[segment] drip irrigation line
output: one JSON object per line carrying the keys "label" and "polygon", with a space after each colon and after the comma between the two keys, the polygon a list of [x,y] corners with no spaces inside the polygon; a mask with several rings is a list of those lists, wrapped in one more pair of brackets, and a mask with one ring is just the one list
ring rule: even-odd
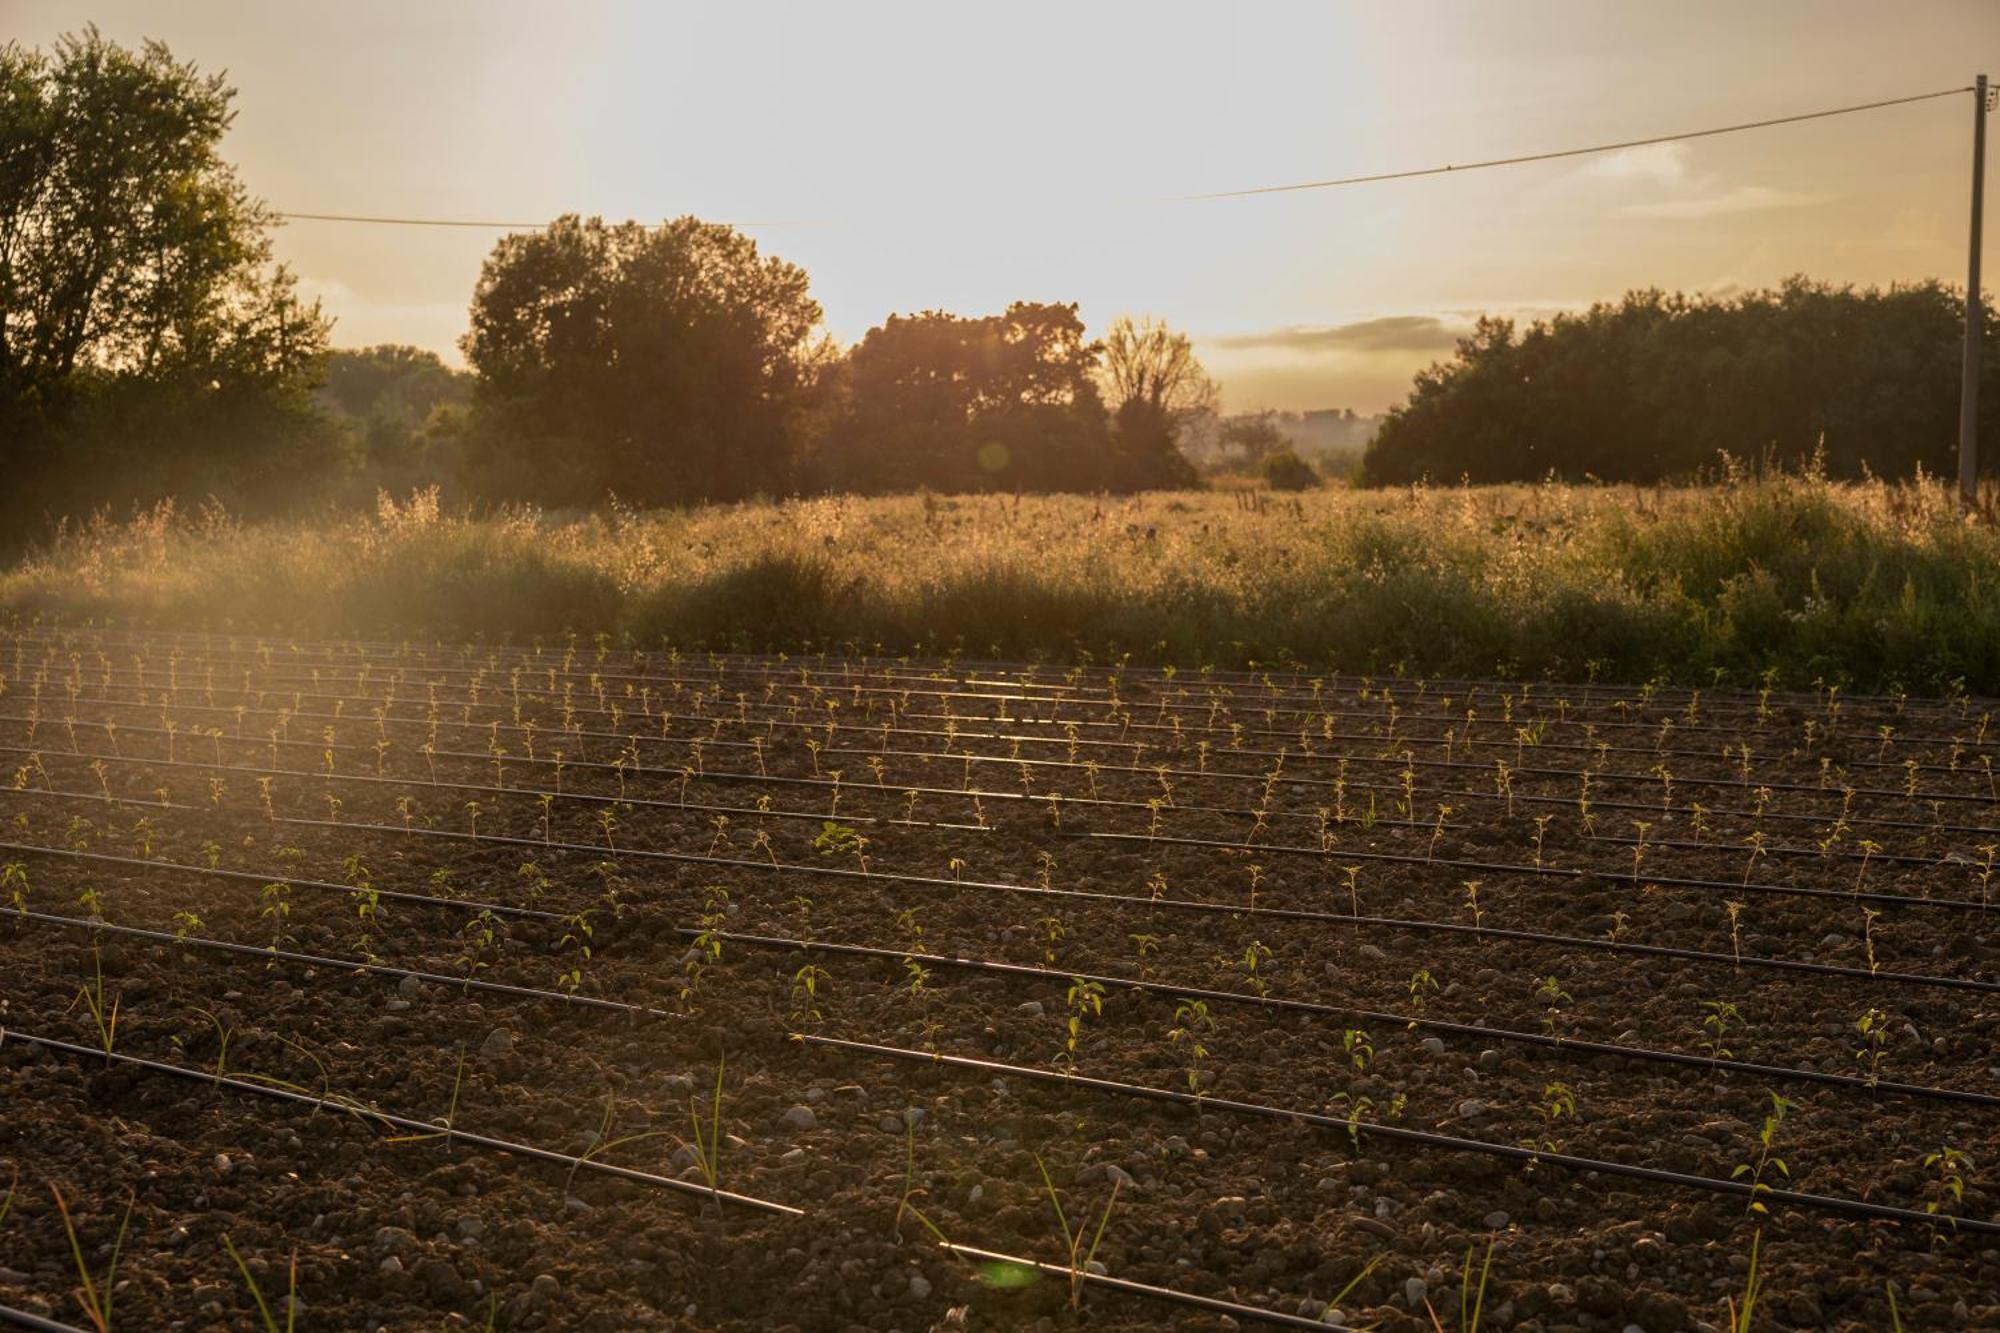
{"label": "drip irrigation line", "polygon": [[[0,842],[0,852],[56,857],[64,859],[124,865],[138,868],[260,884],[279,883],[291,887],[353,895],[371,893],[384,900],[405,902],[428,906],[446,906],[474,913],[485,912],[556,923],[566,920],[562,914],[533,908],[469,899],[458,899],[401,890],[239,870],[26,843]],[[0,920],[7,914],[0,910]]]}
{"label": "drip irrigation line", "polygon": [[[1334,860],[1344,859],[1422,867],[1433,867],[1577,882],[1599,880],[1612,885],[1630,882],[1630,870],[1585,868],[1484,861],[1335,847],[1328,849],[1277,843],[1244,843],[1162,834],[1093,831],[1080,833],[1058,832],[1050,835],[1072,840],[1158,843],[1243,854],[1270,853]],[[1655,886],[1785,896],[1833,898],[1841,901],[1946,910],[1986,912],[1989,905],[1968,899],[1928,897],[1873,890],[1856,890],[1750,881],[1732,881],[1646,873],[1641,882]],[[1981,867],[1974,863],[1966,868],[1976,871]]]}
{"label": "drip irrigation line", "polygon": [[[1063,1071],[795,1032],[790,1038],[803,1045],[1009,1077],[1147,1100],[1162,1101],[1250,1117],[1276,1119],[1447,1151],[1476,1153],[1528,1164],[1553,1166],[1576,1172],[1609,1175],[1734,1197],[1870,1219],[1938,1226],[1939,1214],[1848,1198],[1753,1184],[1559,1152],[1540,1150],[1261,1103],[1186,1092]],[[1963,1217],[1943,1219],[1959,1230],[2000,1236],[2000,1222]]]}
{"label": "drip irrigation line", "polygon": [[[942,713],[896,709],[893,696],[890,711],[892,723],[907,719],[1045,728],[1061,727],[1073,730],[1118,728],[1121,734],[1116,739],[1063,734],[1060,743],[1118,748],[1143,748],[1143,743],[1123,739],[1132,730],[1169,733],[1178,744],[1186,744],[1189,739],[1224,734],[1237,738],[1237,732],[1219,732],[1211,726],[1196,730],[1158,720],[1151,722],[1135,721],[1129,708],[1124,716],[1068,718],[1011,715],[998,710],[992,715],[977,713],[957,715],[948,708]],[[497,682],[492,691],[500,703],[472,697],[476,691],[465,686],[465,698],[438,699],[435,686],[426,686],[422,692],[398,698],[393,683],[380,698],[371,695],[341,694],[321,690],[252,689],[246,681],[243,685],[225,684],[222,692],[256,698],[260,703],[274,695],[301,703],[308,698],[338,705],[357,704],[385,710],[396,705],[471,708],[500,707],[502,703],[512,703],[518,713],[523,691]],[[1397,736],[1384,732],[1330,729],[1326,724],[1339,719],[1331,709],[1297,713],[1298,728],[1242,727],[1239,735],[1294,739],[1311,737],[1314,723],[1320,723],[1319,738],[1328,741],[1343,740],[1382,745],[1410,744],[1435,745],[1447,743],[1444,735]],[[1589,753],[1601,749],[1622,755],[1639,754],[1666,757],[1677,756],[1701,760],[1713,760],[1718,756],[1711,751],[1680,746],[1668,747],[1663,741],[1650,745],[1620,745],[1591,741],[1544,740],[1536,742],[1534,748]],[[788,710],[796,714],[802,705],[798,700],[780,701],[767,697],[757,701],[712,696],[719,711],[708,714],[705,703],[711,696],[696,694],[696,702],[704,711],[686,715],[709,721],[729,716],[725,710],[738,710],[734,722],[748,726],[751,720],[740,711],[753,707],[770,711]],[[1469,747],[1483,745],[1520,749],[1522,727],[1514,727],[1513,733],[1480,740],[1470,733],[1477,722],[1438,712],[1413,715],[1412,721],[1451,721],[1453,734],[1462,722],[1467,734],[1456,742]],[[1902,737],[1903,743],[1942,747],[1947,743],[1959,750],[1985,755],[1990,747],[2000,747],[2000,740],[1967,739],[1962,736],[1920,735]],[[1600,729],[1633,728],[1657,733],[1660,729],[1645,723],[1610,720],[1565,720],[1557,720],[1553,725],[1582,727],[1587,735],[1592,736]],[[1884,771],[1906,771],[1905,762],[1851,755],[1843,764]],[[184,686],[162,683],[159,690],[176,696],[199,689],[215,711],[234,711],[212,703],[215,693],[214,685]],[[622,709],[615,710],[564,700],[569,714],[601,716],[627,713]],[[60,698],[76,702],[89,702],[141,707],[151,706],[137,701],[74,697],[64,691]],[[552,691],[530,690],[527,697],[549,708],[558,704]],[[1048,735],[1038,736],[1001,733],[991,738],[1053,743]],[[1918,764],[1919,771],[1935,773],[1960,771],[1953,765],[1931,762]],[[652,700],[638,700],[640,715],[652,718]],[[1267,757],[1276,753],[1268,750],[1245,750],[1233,745],[1235,752]],[[1189,703],[1188,710],[1209,715],[1212,723],[1218,712]],[[1733,735],[1741,735],[1740,728],[1724,728],[1702,724],[1700,730],[1721,730]],[[1489,718],[1478,720],[1497,728],[1512,726],[1512,722]],[[106,687],[145,692],[144,684]],[[837,704],[843,697],[839,691],[826,691],[826,697]],[[873,728],[858,723],[842,722],[842,726],[865,731]],[[1877,743],[1875,738],[1854,737],[1856,745]],[[944,734],[934,729],[926,732],[898,727],[911,734]],[[884,690],[878,692],[899,697],[911,691]],[[1694,724],[1677,724],[1683,732],[1697,729]],[[176,697],[169,701],[175,706],[189,706]],[[1721,757],[1727,763],[1731,758],[1725,747]],[[674,703],[672,697],[663,697],[658,703]],[[322,718],[329,714],[294,714]],[[1546,726],[1551,720],[1543,716],[1537,720]],[[976,738],[982,733],[957,733]],[[602,701],[605,695],[600,691],[593,696]],[[775,726],[775,719],[759,719]],[[794,723],[790,724],[811,727],[815,724]],[[1833,738],[1830,733],[1824,740],[1830,743]],[[364,688],[358,681],[354,688]]]}
{"label": "drip irrigation line", "polygon": [[777,873],[801,873],[831,878],[1055,897],[1210,914],[1263,916],[1275,919],[1380,927],[1421,932],[1484,936],[1576,948],[1632,953],[1710,963],[1838,976],[1875,983],[1894,983],[2000,993],[2000,983],[1964,978],[1864,969],[1786,959],[1716,952],[1459,923],[1346,914],[1307,909],[1246,906],[1170,897],[1153,898],[1097,891],[875,871],[787,862],[769,862],[642,849],[622,850],[598,845],[546,842],[489,834],[477,838],[452,831],[282,817],[276,822],[299,826],[390,833],[582,852],[602,857],[632,856]]}
{"label": "drip irrigation line", "polygon": [[[1624,1044],[1547,1034],[1334,1004],[1137,979],[1116,974],[1068,971],[988,959],[730,931],[713,931],[722,941],[752,947],[897,961],[910,957],[925,965],[1068,985],[1079,979],[1121,990],[1288,1012],[1349,1018],[1490,1041],[1532,1046],[1573,1058],[1605,1056],[1641,1063],[1657,1063],[1926,1100],[2000,1107],[2000,1095],[1934,1085],[1877,1079]],[[181,948],[198,948],[255,959],[400,980],[405,976],[462,993],[479,992],[523,1000],[557,1003],[651,1020],[671,1020],[675,1015],[658,1007],[569,991],[558,991],[426,970],[415,967],[277,948],[30,910],[6,912],[0,920],[20,920],[91,934],[109,933]],[[681,926],[675,933],[694,938],[708,932]],[[441,906],[463,906],[452,900],[438,900]]]}
{"label": "drip irrigation line", "polygon": [[[831,756],[852,755],[866,759],[889,757],[961,764],[974,763],[1132,774],[1158,778],[1162,766],[1106,765],[1069,760],[929,751],[823,747],[818,753]],[[551,730],[547,735],[584,736],[633,744],[640,743],[760,750],[753,742],[725,740],[716,737],[678,736]],[[1848,825],[2000,836],[2000,827],[1905,820],[1858,814],[1845,815]],[[1357,792],[1389,794],[1400,798],[1401,787],[1358,779],[1351,782],[1300,775],[1281,775],[1277,781],[1290,785],[1329,788],[1341,786]],[[1270,782],[1271,775],[1222,770],[1166,768],[1166,776],[1192,781],[1215,780],[1262,786]],[[918,788],[936,794],[992,796],[998,799],[1056,800],[1093,804],[1104,803],[1095,798],[1048,793],[974,792],[967,788]],[[1707,812],[1723,816],[1759,817],[1773,821],[1814,824],[1827,823],[1827,815],[1766,810],[1760,814],[1733,807],[1717,807]],[[1481,791],[1432,787],[1414,789],[1422,795],[1496,803],[1506,799],[1503,795]],[[270,745],[312,748],[326,748],[307,740],[259,738],[222,734],[219,738],[252,748]],[[1593,801],[1593,805],[1609,810],[1643,810],[1656,813],[1661,807],[1654,803],[1611,798]],[[1542,793],[1516,793],[1513,799],[1522,803],[1567,806],[1576,804],[1576,798]],[[682,776],[682,770],[639,764],[626,766],[628,774],[649,774],[672,778]],[[619,766],[598,760],[565,758],[565,765],[615,771]],[[435,755],[453,756],[475,762],[492,763],[493,755],[467,751],[431,752]],[[756,782],[824,782],[824,779],[806,779],[800,776],[759,774]],[[504,762],[545,765],[554,763],[553,758],[509,755]],[[333,747],[348,753],[373,754],[372,747],[346,743]],[[1430,821],[1379,819],[1375,822],[1430,828]],[[134,725],[121,729],[143,734],[166,734],[164,728]],[[439,724],[457,728],[484,729],[492,724],[458,721]],[[774,725],[816,732],[824,729],[812,724],[787,722]],[[945,735],[949,733],[898,728],[897,735]],[[997,734],[957,734],[958,739],[1007,739]],[[101,719],[81,719],[84,726],[104,726],[110,735],[113,724]],[[748,775],[703,772],[694,776],[750,779]],[[1168,806],[1177,809],[1204,809],[1216,813],[1239,813],[1219,807]],[[190,744],[216,739],[217,734],[191,733]],[[294,715],[295,720],[333,719],[333,714]],[[1352,760],[1354,756],[1274,756],[1279,757]],[[1300,811],[1278,811],[1285,817],[1310,818],[1314,815]],[[0,721],[35,722],[18,715],[3,715]],[[1685,786],[1715,785],[1701,779],[1684,779]],[[511,733],[524,730],[519,724],[501,724]],[[395,719],[398,724],[421,725],[417,719]],[[1831,797],[1836,789],[1814,788],[1816,792]],[[858,781],[849,789],[858,790],[874,785]],[[37,749],[33,753],[62,754],[61,750]],[[727,719],[731,725],[750,725],[735,719]],[[203,705],[176,705],[180,707],[200,709]],[[64,724],[74,724],[78,719],[64,718]],[[39,725],[55,725],[44,718]],[[1396,762],[1375,758],[1368,762]],[[1421,765],[1441,761],[1415,761]],[[859,726],[845,729],[868,731]],[[1132,802],[1136,809],[1145,803]],[[1468,765],[1489,772],[1480,765]],[[1570,776],[1582,777],[1582,770]],[[899,784],[898,791],[910,789]]]}
{"label": "drip irrigation line", "polygon": [[1355,1333],[1351,1326],[1195,1294],[1052,1263],[944,1240],[936,1242],[939,1248],[957,1257],[1038,1270],[1045,1274],[1160,1301],[1188,1306],[1236,1318],[1280,1326],[1318,1330],[1322,1333]]}
{"label": "drip irrigation line", "polygon": [[[1919,1098],[2000,1108],[2000,1094],[1880,1080],[1813,1070],[1691,1054],[1655,1048],[1538,1033],[1328,1003],[1177,984],[1167,979],[1144,979],[871,946],[715,930],[721,940],[750,946],[893,960],[913,958],[922,964],[1044,980],[1064,987],[1075,980],[1092,981],[1120,990],[1299,1013],[1340,1017],[1494,1041],[1528,1045],[1575,1057],[1608,1056],[1640,1062],[1654,1062]],[[676,932],[691,938],[704,932],[683,926]]]}
{"label": "drip irrigation line", "polygon": [[[801,656],[745,653],[675,655],[673,671],[606,672],[600,656],[587,672],[572,665],[579,657],[572,652],[552,661],[545,649],[460,645],[452,649],[458,665],[438,665],[435,659],[448,650],[441,644],[426,649],[382,640],[311,641],[324,661],[303,660],[298,641],[251,637],[256,648],[235,648],[214,649],[212,635],[196,646],[203,664],[219,654],[268,669],[266,654],[287,653],[290,667],[363,672],[453,671],[475,675],[514,671],[686,684],[705,680],[715,684],[745,676],[808,687],[826,682],[812,680],[811,671],[844,676],[843,689],[872,674],[908,682],[907,686],[882,684],[887,689],[933,690],[943,686],[1060,690],[1076,695],[1095,690],[1109,698],[1124,681],[1188,695],[1192,687],[1163,667],[1052,667],[1062,674],[1047,681],[1032,679],[1038,668],[1031,664],[1024,675],[1021,663],[967,658],[931,659],[928,668],[914,658],[841,657],[829,663],[826,652]],[[1480,691],[1529,701],[1539,689],[1582,689],[1587,707],[1595,696],[1664,707],[1670,699],[1709,700],[1748,709],[1754,700],[1827,707],[1830,696],[1824,691],[1531,680],[1511,681],[1474,677],[1409,678],[1333,670],[1313,674],[1298,666],[1282,671],[1203,668],[1199,687],[1214,693],[1219,687],[1250,690],[1258,704],[1322,698],[1349,688],[1418,700],[1450,691],[1475,699]],[[1833,706],[1854,705],[1907,717],[1911,712],[1965,715],[1976,699],[1924,698],[1890,694],[1836,693]],[[20,633],[15,640],[44,646],[43,666],[50,666],[50,639]],[[109,647],[158,646],[150,640],[127,636]],[[645,666],[644,650],[620,650],[636,666]],[[102,635],[92,645],[102,662],[108,662]],[[1300,680],[1318,682],[1318,694],[1302,691]],[[360,650],[373,646],[390,655],[368,658]],[[474,651],[486,651],[488,660],[474,664],[469,657]],[[1277,689],[1280,676],[1292,682],[1291,694]],[[348,651],[344,660],[333,657],[336,646]],[[518,655],[532,652],[540,658],[529,662]],[[706,676],[689,669],[707,666]],[[500,651],[517,655],[503,661]]]}
{"label": "drip irrigation line", "polygon": [[[477,836],[453,831],[281,816],[273,822],[291,826],[461,840],[487,845],[578,852],[602,858],[630,857],[734,868],[773,874],[801,874],[866,882],[1041,896],[1165,910],[1273,919],[1514,940],[1566,948],[1629,953],[1721,965],[1844,977],[1868,983],[1914,985],[2000,994],[2000,982],[1949,976],[1866,969],[1783,958],[1733,954],[1627,941],[1589,938],[1502,927],[1340,913],[1310,909],[1251,906],[1162,896],[1157,898],[1097,891],[856,869],[646,849],[539,840],[490,833]],[[94,794],[0,788],[0,792],[102,802],[107,798]],[[1077,835],[1105,839],[1140,835]],[[159,803],[133,802],[159,809]]]}
{"label": "drip irrigation line", "polygon": [[804,1217],[804,1209],[768,1200],[535,1146],[409,1118],[351,1101],[339,1094],[317,1095],[120,1052],[109,1051],[0,1026],[0,1049],[9,1041],[18,1041],[89,1060],[103,1060],[154,1073],[186,1079],[253,1095],[324,1109],[338,1109],[376,1123],[487,1150],[595,1173],[777,1216]]}
{"label": "drip irrigation line", "polygon": [[[440,790],[511,796],[543,797],[599,805],[622,805],[636,808],[710,812],[744,817],[804,820],[819,823],[832,817],[825,813],[683,803],[652,798],[541,789],[530,787],[508,787],[433,778],[285,769],[248,764],[218,764],[206,761],[37,748],[0,744],[0,754],[32,754],[79,760],[198,770],[214,774],[228,774]],[[875,816],[849,816],[855,823],[877,825],[885,822]],[[934,825],[957,830],[978,826]]]}
{"label": "drip irrigation line", "polygon": [[16,1308],[0,1305],[0,1324],[36,1331],[40,1333],[85,1333],[85,1330]]}
{"label": "drip irrigation line", "polygon": [[[364,695],[314,695],[314,699],[327,699],[339,705],[371,705],[383,715],[377,720],[373,712],[350,716],[345,713],[310,713],[244,705],[219,705],[215,703],[193,703],[177,697],[163,705],[142,699],[111,699],[105,695],[72,695],[65,693],[58,699],[41,699],[30,693],[30,699],[36,703],[61,703],[70,707],[78,705],[93,705],[99,709],[163,709],[169,707],[185,713],[221,713],[230,717],[241,715],[259,715],[263,717],[283,717],[297,723],[339,723],[377,721],[383,725],[399,725],[403,727],[421,727],[427,723],[444,727],[463,727],[467,729],[492,727],[492,721],[477,723],[463,719],[447,721],[425,717],[388,717],[388,710],[397,707],[416,707],[430,703],[427,699],[378,699]],[[1522,746],[1518,738],[1505,735],[1483,739],[1471,735],[1469,724],[1464,737],[1455,737],[1448,744],[1443,736],[1401,737],[1403,745],[1446,745],[1446,757],[1450,757],[1450,750],[1460,746],[1467,750],[1483,747],[1519,753]],[[1605,745],[1606,753],[1613,755],[1652,755],[1666,759],[1688,759],[1710,763],[1719,758],[1715,751],[1685,747],[1659,747],[1655,745]],[[745,717],[729,717],[723,712],[715,715],[681,715],[686,719],[697,717],[713,723],[719,719],[735,727],[782,727],[812,731],[824,731],[824,723],[781,722],[774,719],[758,719],[751,721]],[[1364,731],[1342,731],[1336,729],[1317,734],[1324,741],[1353,741],[1357,743],[1398,743],[1398,739]],[[611,741],[628,741],[630,734],[611,731],[596,731],[553,725],[545,731],[550,735],[589,737]],[[1888,773],[1906,773],[1906,765],[1882,759],[1858,759],[1851,757],[1842,762],[1842,772],[1851,769],[1874,769]],[[949,733],[960,739],[1020,739],[1041,745],[1068,745],[1071,737],[1011,737],[1006,733]],[[1582,741],[1549,741],[1545,739],[1533,744],[1538,751],[1567,751],[1571,753],[1596,753],[1598,746]],[[1920,763],[1917,773],[1972,773],[1972,771],[1944,763]],[[1124,749],[1137,745],[1128,741],[1100,741],[1079,736],[1075,744]],[[921,729],[917,727],[894,727],[895,734],[929,737],[949,734],[939,729]],[[1059,725],[1034,719],[995,719],[1018,725]],[[881,731],[856,723],[838,723],[838,727],[852,731]],[[534,701],[543,707],[556,707],[556,702],[547,695],[538,695]],[[510,734],[525,730],[520,723],[500,723],[500,727]],[[905,713],[899,717],[915,717],[919,719],[939,719],[937,713]],[[599,718],[607,714],[603,709],[575,709],[571,713],[589,713]],[[100,723],[100,719],[71,719],[65,716],[62,722],[79,721],[85,725]],[[758,702],[759,709],[776,709],[789,706]],[[500,703],[481,702],[480,709],[500,709]],[[1324,759],[1321,754],[1303,753],[1297,759]],[[674,741],[675,737],[641,737],[647,741]],[[1282,735],[1288,737],[1295,734],[1260,730],[1259,735]],[[1183,748],[1189,733],[1183,731],[1178,734]],[[514,699],[502,691],[503,703],[514,703]],[[1254,755],[1272,755],[1272,751],[1249,751]],[[142,687],[115,687],[143,693]],[[639,714],[650,723],[655,716],[643,712]],[[1077,723],[1094,727],[1109,723]],[[1727,755],[1722,755],[1722,763],[1733,763]],[[33,721],[17,717],[9,721]],[[1504,727],[1504,723],[1494,723],[1494,727]],[[211,702],[214,694],[206,693]],[[249,740],[238,733],[238,739]],[[49,719],[40,719],[45,726]],[[1999,740],[1989,745],[2000,745]],[[1245,753],[1237,749],[1233,753]]]}

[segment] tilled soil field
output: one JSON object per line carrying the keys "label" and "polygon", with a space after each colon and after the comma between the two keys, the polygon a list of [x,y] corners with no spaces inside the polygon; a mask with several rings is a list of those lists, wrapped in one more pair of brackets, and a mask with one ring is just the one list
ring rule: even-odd
{"label": "tilled soil field", "polygon": [[2000,834],[1990,703],[1791,694],[882,660],[684,656],[576,644],[482,647],[28,630],[0,640],[0,866],[0,1323],[188,1329],[297,1328],[1204,1328],[1242,1326],[1663,1330],[1753,1328],[2000,1328],[2000,922],[1990,912]]}

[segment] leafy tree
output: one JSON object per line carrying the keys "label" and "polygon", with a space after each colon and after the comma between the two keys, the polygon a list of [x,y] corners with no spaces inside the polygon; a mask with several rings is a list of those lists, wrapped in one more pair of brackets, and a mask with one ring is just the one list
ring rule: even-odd
{"label": "leafy tree", "polygon": [[816,481],[873,493],[926,487],[946,491],[1001,489],[1041,491],[1094,489],[1107,484],[1110,455],[1103,408],[1096,381],[1099,345],[1086,340],[1075,304],[1014,303],[1002,315],[968,318],[941,312],[892,317],[866,335],[846,359],[844,409],[816,463]]}
{"label": "leafy tree", "polygon": [[325,379],[316,396],[345,434],[359,460],[356,482],[348,498],[365,500],[381,489],[397,495],[432,483],[460,487],[462,466],[459,450],[471,394],[471,375],[447,366],[434,352],[409,346],[381,345],[366,348],[333,350],[325,360]]}
{"label": "leafy tree", "polygon": [[[1409,401],[1389,413],[1364,457],[1363,480],[1377,485],[1419,480],[1491,482],[1536,479],[1648,481],[1689,476],[1716,463],[1720,454],[1790,463],[1815,458],[1836,478],[1951,471],[1954,464],[1963,301],[1958,293],[1936,282],[1882,289],[1834,286],[1795,276],[1777,288],[1724,299],[1645,291],[1519,330],[1511,320],[1481,319],[1450,360],[1419,373]],[[1981,432],[1990,439],[2000,426],[2000,330],[1988,322]]]}
{"label": "leafy tree", "polygon": [[1156,320],[1125,317],[1116,321],[1105,338],[1104,375],[1114,413],[1116,454],[1112,480],[1119,489],[1181,488],[1199,485],[1196,472],[1179,448],[1182,433],[1193,419],[1216,409],[1218,389],[1193,353],[1190,339]]}
{"label": "leafy tree", "polygon": [[565,503],[593,502],[611,491],[640,504],[735,499],[790,486],[803,417],[822,378],[827,353],[815,334],[821,315],[802,268],[760,253],[754,241],[725,225],[684,217],[656,227],[568,215],[541,232],[507,237],[489,255],[474,293],[471,330],[460,343],[476,378],[473,483],[488,494]]}
{"label": "leafy tree", "polygon": [[1313,468],[1288,447],[1262,456],[1260,469],[1266,483],[1272,490],[1299,491],[1315,488],[1320,485],[1320,478]]}
{"label": "leafy tree", "polygon": [[58,514],[96,503],[216,489],[235,499],[269,502],[329,457],[306,397],[326,343],[327,323],[316,305],[299,301],[291,274],[271,264],[271,216],[244,188],[220,152],[234,94],[220,75],[204,75],[154,41],[129,51],[91,29],[59,39],[51,54],[13,44],[0,48],[0,428],[17,502]]}

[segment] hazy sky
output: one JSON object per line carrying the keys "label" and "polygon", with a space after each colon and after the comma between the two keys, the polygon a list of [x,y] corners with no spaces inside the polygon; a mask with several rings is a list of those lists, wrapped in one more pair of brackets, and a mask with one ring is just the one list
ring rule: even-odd
{"label": "hazy sky", "polygon": [[[290,3],[275,0],[0,0],[0,36],[40,45],[91,20],[121,42],[155,36],[240,89],[227,149],[253,191],[281,210],[531,221],[569,211],[655,220],[684,213],[749,224],[763,247],[806,266],[835,336],[851,342],[890,313],[933,308],[985,314],[1015,299],[1076,300],[1094,330],[1121,313],[1155,314],[1194,334],[1230,408],[1385,407],[1478,311],[1521,315],[1586,304],[1640,285],[1709,290],[1771,283],[1793,272],[1857,283],[1964,277],[1971,109],[1969,96],[1723,138],[1449,177],[1243,199],[1181,201],[1189,193],[1418,167],[1618,140],[1964,85],[1981,69],[2000,77],[2000,2],[1993,0],[1429,3],[1237,4],[504,3],[500,0]],[[451,357],[491,232],[293,222],[277,248],[337,320],[336,343],[415,342]]]}

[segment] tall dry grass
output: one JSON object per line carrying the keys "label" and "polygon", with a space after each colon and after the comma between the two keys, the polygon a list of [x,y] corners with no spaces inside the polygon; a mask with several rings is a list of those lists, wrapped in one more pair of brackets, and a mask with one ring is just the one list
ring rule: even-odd
{"label": "tall dry grass", "polygon": [[607,635],[637,644],[794,651],[812,649],[1228,664],[1293,661],[1352,670],[1807,684],[1820,679],[1860,689],[2000,693],[2000,535],[1957,518],[1948,491],[1932,482],[1843,485],[1809,477],[1778,477],[1694,490],[1545,486],[1312,493],[1295,499],[1212,492],[1100,500],[1089,497],[825,498],[655,513],[444,515],[427,495],[338,522],[241,525],[213,512],[185,518],[166,508],[125,523],[96,522],[65,533],[0,576],[0,612],[11,619],[396,637]]}

